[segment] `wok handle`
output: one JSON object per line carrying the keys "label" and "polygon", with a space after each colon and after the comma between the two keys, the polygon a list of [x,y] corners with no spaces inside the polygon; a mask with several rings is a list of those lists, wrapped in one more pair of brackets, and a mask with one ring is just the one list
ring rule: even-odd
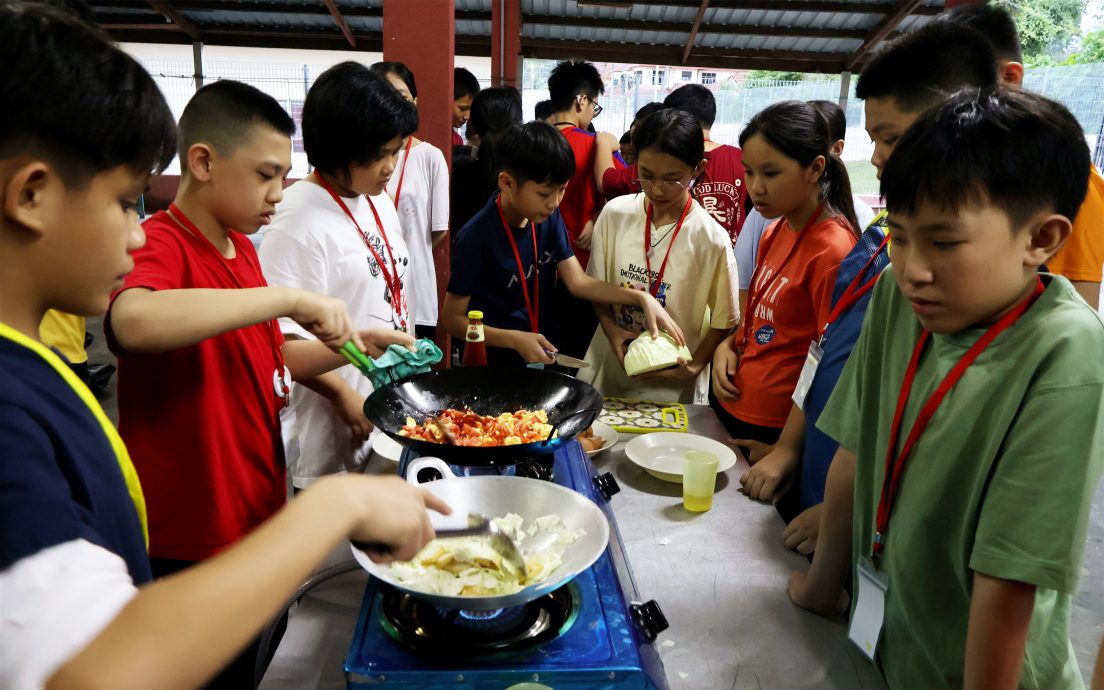
{"label": "wok handle", "polygon": [[562,426],[564,422],[575,417],[590,413],[594,414],[596,416],[601,413],[601,408],[585,408],[587,409],[578,410],[567,415],[553,426],[547,438],[542,443],[542,445],[547,445],[554,440],[556,431]]}

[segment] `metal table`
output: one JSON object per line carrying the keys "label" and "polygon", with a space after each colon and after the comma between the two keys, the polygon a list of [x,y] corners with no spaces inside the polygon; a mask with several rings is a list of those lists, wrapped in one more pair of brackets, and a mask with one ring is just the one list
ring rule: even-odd
{"label": "metal table", "polygon": [[[622,490],[611,500],[641,595],[658,602],[672,626],[656,640],[672,690],[787,688],[885,688],[875,668],[847,641],[845,619],[826,620],[797,608],[788,599],[785,588],[790,572],[808,567],[805,558],[784,548],[781,538],[783,523],[773,507],[752,502],[736,490],[746,464],[742,461],[719,478],[713,510],[698,515],[682,508],[681,486],[655,479],[627,459],[622,446],[634,436],[622,434],[621,442],[593,459],[599,471],[613,472]],[[342,667],[361,602],[367,574],[359,571],[333,579],[308,594],[293,612],[287,630],[261,686],[263,690],[345,689]],[[709,407],[688,405],[690,432],[717,439],[727,439],[727,434]],[[375,457],[369,471],[394,472],[394,463]],[[336,552],[331,563],[348,559],[347,549]]]}

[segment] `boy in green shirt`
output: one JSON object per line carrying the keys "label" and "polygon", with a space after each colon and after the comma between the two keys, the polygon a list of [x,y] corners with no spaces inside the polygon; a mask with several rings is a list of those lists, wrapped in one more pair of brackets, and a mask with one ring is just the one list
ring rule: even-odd
{"label": "boy in green shirt", "polygon": [[1091,499],[1104,464],[1104,324],[1064,277],[1039,274],[1039,269],[1067,240],[1087,182],[1089,154],[1079,124],[1063,106],[1028,92],[965,90],[910,126],[881,175],[892,238],[892,264],[874,290],[865,329],[817,426],[842,444],[830,470],[816,556],[809,572],[793,576],[789,593],[797,604],[823,612],[843,607],[847,598],[840,589],[849,566],[855,568],[856,606],[852,612],[852,636],[878,644],[868,649],[892,687],[944,688],[1081,688],[1082,684],[1068,636],[1071,595],[1077,584]]}

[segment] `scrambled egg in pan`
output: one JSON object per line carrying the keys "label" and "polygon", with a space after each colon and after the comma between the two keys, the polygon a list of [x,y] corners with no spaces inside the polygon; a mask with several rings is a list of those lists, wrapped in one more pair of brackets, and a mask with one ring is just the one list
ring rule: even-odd
{"label": "scrambled egg in pan", "polygon": [[[493,520],[504,532],[513,538],[525,561],[526,573],[518,573],[492,549],[485,537],[471,537],[433,540],[422,549],[412,561],[392,563],[389,567],[396,579],[409,589],[443,596],[487,596],[508,595],[552,576],[560,565],[566,548],[585,535],[585,529],[569,530],[558,515],[544,516],[536,519],[525,529],[521,516],[511,513]],[[548,544],[533,553],[526,549],[526,542]]]}

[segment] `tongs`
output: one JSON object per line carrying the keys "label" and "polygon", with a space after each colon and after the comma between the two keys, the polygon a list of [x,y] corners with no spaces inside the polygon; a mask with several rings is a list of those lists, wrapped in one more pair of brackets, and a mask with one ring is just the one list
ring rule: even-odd
{"label": "tongs", "polygon": [[366,376],[371,372],[374,372],[377,368],[372,359],[358,349],[351,339],[343,345],[340,350],[341,354],[352,364]]}
{"label": "tongs", "polygon": [[[523,579],[527,574],[527,570],[524,560],[514,540],[495,523],[479,513],[468,513],[468,527],[456,529],[436,529],[436,537],[442,539],[475,536],[487,536],[491,548],[510,564]],[[363,551],[387,554],[391,552],[391,546],[378,542],[372,542],[352,541],[353,546]]]}

